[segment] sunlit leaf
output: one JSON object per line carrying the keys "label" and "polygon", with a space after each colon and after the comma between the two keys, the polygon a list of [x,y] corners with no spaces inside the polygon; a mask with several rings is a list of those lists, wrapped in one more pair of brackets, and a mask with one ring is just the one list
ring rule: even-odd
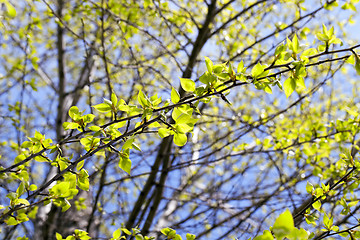
{"label": "sunlit leaf", "polygon": [[195,90],[195,82],[193,80],[186,78],[180,78],[181,87],[182,87],[185,91],[192,92]]}
{"label": "sunlit leaf", "polygon": [[128,156],[129,155],[123,154],[122,155],[121,153],[120,158],[118,165],[119,167],[130,175],[131,169],[131,165],[132,163]]}
{"label": "sunlit leaf", "polygon": [[15,7],[10,3],[6,1],[4,2],[5,4],[7,10],[6,13],[6,15],[11,18],[17,17],[15,16],[17,15]]}
{"label": "sunlit leaf", "polygon": [[283,87],[286,97],[289,97],[295,89],[296,87],[296,80],[292,77],[288,77],[290,78],[286,79],[283,85]]}
{"label": "sunlit leaf", "polygon": [[256,78],[261,75],[264,71],[264,67],[259,63],[257,63],[253,68],[251,71],[251,75],[255,78]]}
{"label": "sunlit leaf", "polygon": [[165,128],[160,128],[159,130],[158,128],[158,133],[161,138],[164,138],[170,135],[170,130]]}
{"label": "sunlit leaf", "polygon": [[180,95],[176,89],[172,87],[171,94],[171,100],[174,104],[178,103],[180,99]]}
{"label": "sunlit leaf", "polygon": [[182,133],[175,133],[174,136],[174,143],[178,146],[180,147],[185,145],[187,141],[187,138],[186,134]]}
{"label": "sunlit leaf", "polygon": [[105,113],[111,111],[111,106],[109,104],[105,103],[102,103],[98,104],[92,107],[94,108],[100,112],[104,112]]}
{"label": "sunlit leaf", "polygon": [[355,69],[358,75],[360,75],[360,59],[358,55],[356,54],[354,54],[355,58],[355,66],[354,64],[355,68]]}
{"label": "sunlit leaf", "polygon": [[287,209],[286,211],[279,215],[274,224],[272,229],[277,239],[281,239],[287,235],[292,231],[294,227],[294,223],[293,218],[291,212]]}
{"label": "sunlit leaf", "polygon": [[212,73],[213,69],[213,63],[208,57],[204,57],[205,59],[206,66],[209,73]]}
{"label": "sunlit leaf", "polygon": [[113,92],[112,91],[111,97],[111,101],[114,106],[116,106],[118,102],[118,100],[116,94]]}

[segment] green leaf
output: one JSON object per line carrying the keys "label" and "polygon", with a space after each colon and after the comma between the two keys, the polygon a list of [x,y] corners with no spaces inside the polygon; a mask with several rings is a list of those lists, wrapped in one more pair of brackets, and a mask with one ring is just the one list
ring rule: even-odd
{"label": "green leaf", "polygon": [[162,126],[157,122],[154,122],[152,123],[149,125],[148,124],[148,128],[157,128]]}
{"label": "green leaf", "polygon": [[69,115],[71,118],[75,120],[75,118],[79,115],[79,111],[78,107],[74,106],[72,106],[69,110]]}
{"label": "green leaf", "polygon": [[320,211],[321,205],[321,203],[319,199],[318,201],[317,201],[311,205],[315,208],[313,209],[315,209],[319,211]]}
{"label": "green leaf", "polygon": [[355,69],[358,75],[360,75],[360,59],[358,55],[356,54],[354,54],[355,58],[355,66],[354,64],[355,68]]}
{"label": "green leaf", "polygon": [[118,165],[119,167],[130,175],[131,169],[131,165],[132,163],[127,154],[123,153],[119,154],[120,158]]}
{"label": "green leaf", "polygon": [[185,145],[187,141],[187,138],[186,134],[182,133],[175,133],[174,136],[174,143],[178,146],[180,147]]}
{"label": "green leaf", "polygon": [[134,141],[134,139],[129,139],[123,144],[122,149],[125,150],[133,147],[132,146],[132,145]]}
{"label": "green leaf", "polygon": [[307,182],[306,189],[306,191],[310,194],[312,194],[314,188],[312,184],[309,182]]}
{"label": "green leaf", "polygon": [[179,115],[175,120],[175,122],[179,124],[184,123],[186,123],[190,120],[191,116],[189,114],[183,113]]}
{"label": "green leaf", "polygon": [[33,191],[37,190],[38,187],[34,184],[31,184],[29,187],[29,191]]}
{"label": "green leaf", "polygon": [[304,229],[298,229],[294,227],[292,231],[288,236],[287,234],[287,239],[292,240],[299,240],[310,239],[309,236],[308,232]]}
{"label": "green leaf", "polygon": [[33,146],[33,143],[29,141],[25,141],[21,144],[21,148],[29,148]]}
{"label": "green leaf", "polygon": [[66,199],[63,199],[61,202],[60,206],[62,207],[62,212],[64,212],[68,210],[71,206],[70,202]]}
{"label": "green leaf", "polygon": [[195,240],[196,236],[193,234],[187,233],[186,236],[186,240]]}
{"label": "green leaf", "polygon": [[89,176],[88,172],[84,169],[81,169],[80,173],[78,173],[77,178],[77,186],[81,189],[85,191],[88,191],[89,189]]}
{"label": "green leaf", "polygon": [[178,103],[180,99],[180,95],[176,89],[172,87],[171,96],[171,100],[174,104]]}
{"label": "green leaf", "polygon": [[238,65],[237,69],[237,73],[241,73],[242,72],[244,68],[244,64],[243,59]]}
{"label": "green leaf", "polygon": [[296,87],[296,80],[292,77],[288,77],[290,78],[286,79],[283,85],[283,88],[286,95],[286,97],[288,97],[292,94]]}
{"label": "green leaf", "polygon": [[355,64],[355,54],[353,54],[349,57],[348,58],[346,61],[346,63],[353,64]]}
{"label": "green leaf", "polygon": [[63,125],[64,130],[75,129],[80,127],[81,126],[77,123],[73,122],[64,122]]}
{"label": "green leaf", "polygon": [[117,230],[113,232],[112,237],[116,239],[120,238],[121,234],[121,229],[120,228],[118,229]]}
{"label": "green leaf", "polygon": [[289,234],[294,228],[294,223],[293,218],[291,212],[287,209],[286,211],[281,214],[280,215],[276,220],[273,226],[273,230],[274,234],[277,239],[281,239]]}
{"label": "green leaf", "polygon": [[307,56],[314,55],[318,53],[316,49],[314,48],[310,48],[305,50],[304,50],[301,55],[302,56]]}
{"label": "green leaf", "polygon": [[131,235],[131,233],[128,229],[124,228],[121,228],[122,231],[127,235]]}
{"label": "green leaf", "polygon": [[171,131],[168,129],[164,128],[160,128],[158,131],[158,133],[161,138],[165,138],[165,137],[169,136]]}
{"label": "green leaf", "polygon": [[85,138],[81,138],[80,143],[85,147],[89,147],[90,149],[92,141],[90,137],[83,137]]}
{"label": "green leaf", "polygon": [[212,73],[213,69],[213,62],[207,57],[205,57],[205,61],[207,69],[209,73]]}
{"label": "green leaf", "polygon": [[144,108],[149,106],[149,101],[148,99],[141,90],[139,90],[138,97],[138,101],[140,105]]}
{"label": "green leaf", "polygon": [[137,234],[136,236],[135,234],[135,240],[144,240],[144,238],[141,234]]}
{"label": "green leaf", "polygon": [[264,91],[269,94],[272,94],[272,90],[270,86],[268,85],[267,84],[264,88]]}
{"label": "green leaf", "polygon": [[161,229],[161,233],[165,235],[168,239],[171,239],[175,237],[176,235],[176,231],[173,229],[166,227],[168,228],[165,228]]}
{"label": "green leaf", "polygon": [[175,126],[177,132],[180,133],[185,133],[189,132],[193,129],[193,125],[189,124],[181,123],[183,124],[177,123]]}
{"label": "green leaf", "polygon": [[9,218],[5,220],[5,223],[10,226],[15,225],[19,224],[18,223],[18,221],[13,217],[9,217]]}
{"label": "green leaf", "polygon": [[6,197],[10,199],[12,201],[16,199],[17,197],[18,199],[18,194],[14,192],[11,192],[7,194]]}
{"label": "green leaf", "polygon": [[260,235],[254,238],[253,240],[274,240],[274,238],[270,231],[266,230],[265,230],[262,235]]}
{"label": "green leaf", "polygon": [[[213,73],[218,74],[222,72],[225,68],[226,67],[226,63],[222,64],[217,64],[212,67]],[[212,75],[211,73],[207,72],[205,73],[207,73],[211,75]]]}
{"label": "green leaf", "polygon": [[25,192],[25,183],[23,182],[22,181],[19,185],[18,189],[16,191],[17,195],[20,196]]}
{"label": "green leaf", "polygon": [[83,121],[85,124],[88,123],[92,122],[95,117],[95,115],[91,114],[87,114],[82,117]]}
{"label": "green leaf", "polygon": [[96,132],[102,130],[102,128],[98,126],[91,126],[90,125],[89,130]]}
{"label": "green leaf", "polygon": [[7,9],[6,14],[8,17],[12,18],[16,17],[17,13],[16,14],[16,10],[13,5],[6,1],[3,3],[5,3],[6,9]]}
{"label": "green leaf", "polygon": [[118,100],[116,94],[113,92],[112,91],[111,97],[111,101],[114,107],[115,105],[116,107]]}
{"label": "green leaf", "polygon": [[207,85],[211,84],[215,82],[216,82],[217,79],[215,75],[213,74],[208,73],[210,72],[205,72],[201,77],[200,75],[199,81]]}
{"label": "green leaf", "polygon": [[56,240],[62,240],[63,239],[61,234],[60,234],[56,232]]}
{"label": "green leaf", "polygon": [[253,68],[251,71],[251,74],[253,78],[256,78],[261,75],[264,71],[264,66],[263,66],[259,63],[257,63]]}
{"label": "green leaf", "polygon": [[294,53],[298,53],[299,51],[299,41],[296,34],[295,34],[292,40],[292,49]]}
{"label": "green leaf", "polygon": [[25,205],[29,205],[31,204],[27,201],[29,200],[23,199],[19,199],[21,198],[15,200],[15,205],[19,205],[20,204]]}
{"label": "green leaf", "polygon": [[105,103],[101,103],[99,104],[98,104],[94,106],[91,107],[95,108],[98,111],[104,113],[111,111],[111,106],[109,104]]}
{"label": "green leaf", "polygon": [[356,12],[357,11],[356,8],[353,3],[345,3],[341,8],[345,10],[349,9]]}
{"label": "green leaf", "polygon": [[182,87],[185,91],[192,92],[195,90],[195,82],[193,80],[186,78],[180,78],[181,87]]}
{"label": "green leaf", "polygon": [[157,97],[157,94],[155,95],[150,98],[150,100],[153,106],[157,106],[160,102],[161,104],[161,97]]}
{"label": "green leaf", "polygon": [[338,6],[338,2],[336,1],[334,1],[330,3],[325,3],[324,7],[325,9],[330,11],[334,9],[333,8]]}

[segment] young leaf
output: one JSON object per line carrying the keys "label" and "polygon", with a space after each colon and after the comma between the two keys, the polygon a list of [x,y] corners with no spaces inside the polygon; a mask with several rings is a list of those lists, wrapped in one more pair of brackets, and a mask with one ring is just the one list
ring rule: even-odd
{"label": "young leaf", "polygon": [[4,1],[4,3],[6,7],[7,11],[6,10],[6,15],[11,18],[12,18],[16,17],[17,13],[16,14],[16,10],[13,5],[6,1]]}
{"label": "young leaf", "polygon": [[34,184],[31,184],[29,187],[30,192],[31,191],[33,191],[37,190],[38,187]]}
{"label": "young leaf", "polygon": [[121,229],[120,228],[118,229],[115,231],[114,231],[112,235],[114,239],[116,239],[120,238],[121,234]]}
{"label": "young leaf", "polygon": [[276,220],[273,226],[273,230],[274,234],[277,239],[282,239],[292,231],[294,227],[294,223],[293,218],[291,212],[287,209],[284,213],[280,214],[280,215]]}
{"label": "young leaf", "polygon": [[181,87],[182,87],[185,91],[192,92],[195,90],[195,82],[193,80],[186,78],[180,78]]}
{"label": "young leaf", "polygon": [[209,73],[212,73],[213,69],[213,62],[207,57],[205,57],[205,61],[207,69]]}
{"label": "young leaf", "polygon": [[274,238],[271,232],[267,230],[263,231],[263,234],[258,236],[253,239],[254,240],[274,240]]}
{"label": "young leaf", "polygon": [[238,65],[237,69],[237,73],[241,73],[242,72],[244,68],[244,64],[243,59]]}
{"label": "young leaf", "polygon": [[111,111],[111,106],[109,104],[105,103],[102,103],[98,104],[92,107],[94,108],[100,112],[105,113]]}
{"label": "young leaf", "polygon": [[292,40],[292,49],[294,53],[298,53],[299,51],[299,41],[296,34],[295,34]]}
{"label": "young leaf", "polygon": [[186,240],[195,240],[196,238],[197,237],[193,234],[187,233],[186,236]]}
{"label": "young leaf", "polygon": [[257,63],[253,68],[251,71],[251,74],[253,78],[256,78],[261,75],[264,71],[264,67],[259,63]]}
{"label": "young leaf", "polygon": [[180,95],[176,89],[172,87],[171,96],[171,100],[174,104],[178,103],[180,99]]}
{"label": "young leaf", "polygon": [[76,116],[79,114],[79,110],[78,107],[74,106],[72,106],[69,110],[69,115],[71,118],[75,120]]}
{"label": "young leaf", "polygon": [[267,84],[264,88],[264,91],[269,94],[272,94],[272,90],[270,86],[268,85]]}
{"label": "young leaf", "polygon": [[170,135],[170,130],[165,128],[160,128],[158,131],[159,136],[162,138],[164,138]]}
{"label": "young leaf", "polygon": [[313,209],[315,209],[319,211],[320,211],[321,205],[321,203],[319,199],[318,201],[317,201],[311,205],[315,208]]}
{"label": "young leaf", "polygon": [[139,90],[138,97],[138,101],[143,108],[148,106],[149,104],[148,105],[148,100],[147,98],[141,90]]}
{"label": "young leaf", "polygon": [[312,184],[309,182],[307,182],[306,189],[306,191],[310,194],[312,194],[314,188]]}
{"label": "young leaf", "polygon": [[72,122],[64,122],[63,125],[64,130],[75,129],[79,127],[80,125],[78,123]]}
{"label": "young leaf", "polygon": [[186,134],[182,133],[175,133],[174,136],[174,143],[178,146],[180,147],[185,145],[187,141],[187,138]]}
{"label": "young leaf", "polygon": [[63,239],[61,234],[60,234],[56,232],[56,240],[62,240]]}
{"label": "young leaf", "polygon": [[116,107],[118,100],[116,94],[113,92],[112,91],[111,97],[111,101],[114,107],[115,105]]}
{"label": "young leaf", "polygon": [[89,129],[90,130],[94,132],[96,132],[102,130],[102,128],[98,126],[90,126]]}
{"label": "young leaf", "polygon": [[180,124],[183,123],[187,123],[188,121],[191,117],[189,114],[183,113],[181,114],[175,119],[176,123]]}
{"label": "young leaf", "polygon": [[355,69],[358,75],[360,75],[360,59],[358,55],[356,54],[354,54],[355,58],[355,66],[354,64],[355,68]]}
{"label": "young leaf", "polygon": [[292,77],[288,77],[290,78],[286,79],[283,85],[283,89],[284,89],[286,96],[287,97],[289,97],[295,89],[296,87],[296,82],[294,78]]}
{"label": "young leaf", "polygon": [[132,148],[132,145],[134,141],[134,139],[130,139],[128,140],[123,144],[122,149],[126,150],[127,149]]}
{"label": "young leaf", "polygon": [[163,228],[162,230],[161,228],[161,233],[165,235],[168,239],[171,239],[175,237],[176,233],[177,232],[173,229],[169,228]]}
{"label": "young leaf", "polygon": [[120,159],[118,165],[119,167],[130,175],[131,169],[131,160],[130,160],[128,155],[124,153],[123,153],[119,155],[120,157]]}

